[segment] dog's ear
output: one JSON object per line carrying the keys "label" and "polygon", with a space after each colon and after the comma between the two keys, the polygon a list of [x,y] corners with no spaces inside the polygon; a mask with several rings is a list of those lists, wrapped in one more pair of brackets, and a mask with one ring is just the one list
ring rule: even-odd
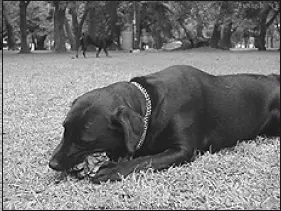
{"label": "dog's ear", "polygon": [[141,137],[144,126],[143,120],[141,116],[137,113],[127,107],[123,106],[119,106],[114,112],[112,119],[112,124],[114,125],[117,121],[122,127],[124,135],[124,140],[129,154],[134,154],[134,153],[139,142]]}

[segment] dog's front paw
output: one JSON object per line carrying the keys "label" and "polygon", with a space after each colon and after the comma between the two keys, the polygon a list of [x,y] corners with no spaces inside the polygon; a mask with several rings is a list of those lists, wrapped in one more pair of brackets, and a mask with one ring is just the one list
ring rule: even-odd
{"label": "dog's front paw", "polygon": [[83,162],[85,163],[81,163],[68,170],[69,175],[80,180],[80,179],[84,179],[87,175],[88,168],[87,163],[88,162]]}
{"label": "dog's front paw", "polygon": [[121,180],[122,176],[126,176],[130,173],[128,171],[127,173],[126,167],[124,164],[124,163],[111,162],[109,161],[101,166],[95,175],[91,176],[90,174],[90,178],[92,182],[97,184],[101,182],[105,182],[109,180],[112,181],[114,181]]}

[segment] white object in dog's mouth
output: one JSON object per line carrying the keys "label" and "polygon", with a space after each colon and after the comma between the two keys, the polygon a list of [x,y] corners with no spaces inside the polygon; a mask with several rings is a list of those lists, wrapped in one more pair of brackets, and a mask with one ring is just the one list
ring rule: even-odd
{"label": "white object in dog's mouth", "polygon": [[109,158],[107,157],[105,152],[101,153],[94,153],[90,155],[87,156],[84,160],[84,161],[78,164],[71,168],[69,172],[72,172],[79,173],[83,171],[84,171],[84,174],[88,174],[91,173],[96,172],[101,165],[105,162],[109,160]]}

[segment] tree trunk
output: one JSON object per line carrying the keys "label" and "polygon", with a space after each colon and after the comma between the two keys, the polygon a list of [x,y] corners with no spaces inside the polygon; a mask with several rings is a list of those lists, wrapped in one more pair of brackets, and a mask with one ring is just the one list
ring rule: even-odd
{"label": "tree trunk", "polygon": [[31,36],[32,42],[34,45],[34,50],[37,50],[37,36],[35,32],[33,32]]}
{"label": "tree trunk", "polygon": [[62,52],[66,52],[65,41],[64,22],[65,17],[66,3],[64,2],[59,1],[57,2],[54,1],[55,8],[54,19],[54,33],[55,51],[59,53]]}
{"label": "tree trunk", "polygon": [[228,19],[222,28],[222,32],[221,36],[220,47],[225,50],[230,50],[228,49],[232,47],[231,38],[232,34],[237,30],[238,26],[238,24],[233,30],[232,27],[233,24],[231,18],[229,21]]}
{"label": "tree trunk", "polygon": [[[91,37],[91,38],[95,40],[96,38],[96,25],[97,27],[96,18],[96,12],[95,8],[90,8],[88,13],[89,13],[87,21],[88,23],[88,33]],[[90,45],[89,47],[88,45],[88,50],[91,51],[95,51],[96,49],[96,47],[92,45]]]}
{"label": "tree trunk", "polygon": [[8,49],[16,50],[15,49],[15,40],[14,31],[11,19],[10,18],[7,13],[4,2],[2,3],[3,5],[3,15],[5,26],[6,24],[8,39],[7,38]]}
{"label": "tree trunk", "polygon": [[[279,38],[280,38],[280,27],[279,26],[278,18],[276,22],[276,26],[279,34]],[[279,51],[280,51],[280,41],[279,41]],[[280,39],[279,39],[280,40]]]}
{"label": "tree trunk", "polygon": [[194,43],[189,31],[188,31],[184,25],[182,20],[180,19],[177,20],[178,22],[185,32],[185,34],[187,38],[190,42],[191,44],[191,48],[195,47],[194,46]]}
{"label": "tree trunk", "polygon": [[249,48],[249,37],[244,37],[244,40],[245,48]]}
{"label": "tree trunk", "polygon": [[266,29],[265,25],[261,23],[259,36],[256,36],[255,38],[255,42],[257,46],[255,46],[259,49],[257,50],[264,51],[266,50],[265,44],[266,44],[265,40],[266,34]]}
{"label": "tree trunk", "polygon": [[218,44],[220,40],[221,36],[221,31],[220,29],[221,27],[219,22],[216,22],[214,26],[213,33],[212,35],[210,44],[212,48],[218,48]]}
{"label": "tree trunk", "polygon": [[249,48],[249,39],[250,35],[248,30],[247,29],[243,29],[243,41],[244,39],[245,48]]}
{"label": "tree trunk", "polygon": [[27,37],[26,20],[26,10],[27,6],[29,3],[29,1],[25,2],[26,1],[20,1],[19,6],[20,4],[20,25],[21,43],[21,49],[19,53],[30,53],[30,51],[29,47],[27,43]]}
{"label": "tree trunk", "polygon": [[[214,26],[214,30],[211,39],[211,43],[210,43],[212,48],[220,48],[220,46],[227,49],[229,45],[230,41],[229,40],[229,32],[225,31],[223,25],[223,21],[222,21],[227,13],[228,9],[230,6],[230,2],[228,1],[221,1],[220,4],[219,13],[216,19],[216,22]],[[224,35],[224,40],[220,41],[223,37]],[[223,34],[226,32],[226,35]],[[221,44],[222,42],[222,46]],[[231,24],[232,26],[232,23]],[[231,44],[230,45],[231,47]]]}
{"label": "tree trunk", "polygon": [[273,48],[274,47],[273,44],[273,33],[270,38],[270,47]]}
{"label": "tree trunk", "polygon": [[163,41],[161,36],[160,35],[160,31],[157,31],[156,34],[156,49],[160,49],[163,45]]}
{"label": "tree trunk", "polygon": [[116,36],[116,24],[118,20],[117,17],[117,11],[118,1],[108,1],[107,7],[110,14],[111,20],[111,35]]}
{"label": "tree trunk", "polygon": [[155,47],[156,49],[160,49],[162,47],[163,43],[162,37],[160,35],[160,31],[156,29],[160,27],[157,26],[157,22],[152,28],[152,36],[155,43]]}
{"label": "tree trunk", "polygon": [[44,47],[45,40],[47,36],[48,35],[42,35],[44,36],[37,35],[37,49],[35,50],[46,50],[45,45]]}
{"label": "tree trunk", "polygon": [[88,32],[90,36],[94,39],[96,38],[96,13],[95,8],[90,8],[89,10],[89,14],[87,22],[88,22]]}
{"label": "tree trunk", "polygon": [[64,26],[65,24],[65,30],[67,35],[68,41],[69,41],[71,46],[71,50],[76,50],[76,46],[75,46],[76,44],[74,36],[69,24],[68,20],[65,16],[65,21]]}
{"label": "tree trunk", "polygon": [[140,31],[140,6],[138,2],[136,1],[134,1],[133,4],[133,12],[134,10],[133,15],[134,15],[133,19],[135,20],[134,30],[133,28],[134,32],[134,41],[133,46],[135,49],[139,49],[140,47],[140,34],[141,36]]}
{"label": "tree trunk", "polygon": [[140,5],[137,1],[136,4],[136,39],[137,37],[136,43],[136,47],[139,48],[140,48],[140,35],[141,37],[140,28],[140,20],[141,22],[140,17]]}
{"label": "tree trunk", "polygon": [[200,13],[199,15],[199,11],[198,10],[196,15],[197,19],[197,24],[196,28],[197,32],[197,38],[200,37],[204,38],[203,37],[203,33],[202,33],[204,26],[203,28],[203,23]]}
{"label": "tree trunk", "polygon": [[[117,9],[118,7],[119,2],[117,1],[109,1],[108,4],[108,10],[110,14],[111,18],[111,35],[116,39],[118,44],[118,48],[121,49],[120,37],[121,33],[121,29],[120,25],[117,25],[118,19]],[[137,16],[137,32],[139,31],[138,26],[138,13]],[[139,42],[139,37],[137,37],[138,39]]]}
{"label": "tree trunk", "polygon": [[73,1],[71,6],[70,11],[72,18],[72,28],[74,36],[75,43],[74,46],[76,51],[78,50],[79,46],[79,36],[80,38],[79,30],[79,26],[77,18],[76,6],[76,2],[74,1]]}
{"label": "tree trunk", "polygon": [[259,17],[260,15],[260,21],[259,21],[257,26],[255,27],[260,29],[260,31],[259,35],[255,37],[255,42],[257,45],[258,50],[264,51],[265,49],[266,51],[265,43],[266,45],[265,41],[267,28],[272,24],[274,20],[277,16],[279,12],[280,11],[275,11],[274,15],[271,18],[267,23],[267,18],[269,13],[272,9],[269,3],[269,2],[264,1],[263,3],[263,7],[261,11]]}
{"label": "tree trunk", "polygon": [[75,47],[77,54],[76,52],[76,57],[78,57],[78,52],[80,43],[79,42],[79,41],[81,34],[84,22],[87,16],[88,12],[90,8],[89,6],[91,2],[87,1],[85,4],[85,5],[82,17],[79,23],[78,23],[76,7],[76,1],[72,1],[71,4],[70,12],[72,16],[72,25],[73,33],[75,37]]}

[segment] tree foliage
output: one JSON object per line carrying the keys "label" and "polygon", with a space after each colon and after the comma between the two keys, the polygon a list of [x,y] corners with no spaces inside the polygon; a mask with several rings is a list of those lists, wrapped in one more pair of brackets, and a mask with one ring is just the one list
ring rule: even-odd
{"label": "tree foliage", "polygon": [[[136,20],[136,30],[135,35],[138,47],[141,35],[144,30],[152,35],[156,48],[161,48],[163,44],[175,39],[180,40],[184,43],[184,48],[198,47],[209,44],[213,47],[217,48],[228,49],[238,42],[242,42],[247,43],[250,37],[255,37],[256,47],[261,50],[265,50],[265,36],[277,36],[280,25],[276,24],[280,18],[280,1],[265,2],[261,1],[171,1],[103,1],[31,1],[26,9],[27,42],[32,42],[36,44],[36,49],[44,48],[44,43],[46,39],[55,41],[55,47],[56,51],[65,51],[65,42],[71,43],[72,50],[77,49],[78,43],[82,32],[87,32],[93,37],[108,34],[114,35],[119,44],[119,38],[122,30],[132,30],[134,15]],[[19,1],[4,1],[3,8],[4,25],[1,29],[5,39],[9,34],[8,39],[11,46],[20,41],[20,16]]]}

